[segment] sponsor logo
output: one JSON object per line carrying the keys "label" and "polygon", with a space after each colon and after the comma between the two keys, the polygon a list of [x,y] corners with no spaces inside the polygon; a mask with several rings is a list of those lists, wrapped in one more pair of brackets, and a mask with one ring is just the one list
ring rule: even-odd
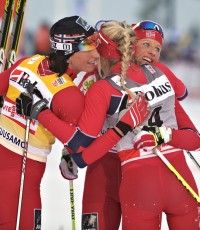
{"label": "sponsor logo", "polygon": [[149,103],[149,105],[153,105],[157,103],[160,103],[166,99],[169,98],[175,94],[174,91],[174,90],[168,79],[167,79],[165,75],[160,76],[162,77],[157,78],[149,84],[144,85],[140,87],[135,87],[131,88],[131,91],[135,93],[143,92],[146,98]]}
{"label": "sponsor logo", "polygon": [[17,69],[15,69],[12,73],[10,79],[10,81],[12,81],[16,83],[24,88],[27,88],[27,85],[31,83],[31,84],[35,86],[37,83],[36,81],[32,83],[30,79],[30,75],[27,73],[21,70]]}
{"label": "sponsor logo", "polygon": [[75,220],[75,213],[74,200],[74,192],[73,188],[70,188],[70,195],[71,209],[71,216],[72,220]]}
{"label": "sponsor logo", "polygon": [[34,230],[41,230],[41,209],[34,209]]}
{"label": "sponsor logo", "polygon": [[168,92],[172,91],[172,88],[169,82],[165,82],[163,85],[155,86],[151,86],[151,90],[150,90],[146,92],[145,91],[145,96],[148,101],[152,101],[154,98],[163,96],[163,95],[168,93]]}
{"label": "sponsor logo", "polygon": [[96,79],[95,75],[94,75],[89,77],[85,80],[84,80],[80,89],[83,93],[84,91],[84,95],[90,87],[96,80]]}
{"label": "sponsor logo", "polygon": [[155,74],[156,72],[156,70],[150,65],[145,65],[145,68],[148,69],[151,74]]}
{"label": "sponsor logo", "polygon": [[[23,115],[17,114],[16,109],[15,103],[14,105],[13,102],[9,102],[5,100],[2,109],[1,113],[7,117],[13,120],[14,121],[16,121],[21,127],[25,127],[26,123],[26,117]],[[30,132],[33,134],[34,134],[38,126],[38,121],[32,119],[31,122]]]}
{"label": "sponsor logo", "polygon": [[96,213],[83,213],[82,216],[82,230],[98,230],[98,214]]}
{"label": "sponsor logo", "polygon": [[62,85],[66,82],[65,81],[64,77],[59,77],[51,84],[56,87],[57,86]]}
{"label": "sponsor logo", "polygon": [[25,146],[25,142],[20,139],[4,129],[0,127],[0,136],[9,141],[10,142],[11,142],[16,145],[22,148],[26,147]]}
{"label": "sponsor logo", "polygon": [[82,27],[87,31],[92,27],[82,18],[80,16],[76,21],[76,23],[80,25]]}

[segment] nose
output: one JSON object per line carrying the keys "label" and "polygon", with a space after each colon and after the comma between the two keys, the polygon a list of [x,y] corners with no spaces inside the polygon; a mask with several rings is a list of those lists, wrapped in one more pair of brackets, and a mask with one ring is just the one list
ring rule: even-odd
{"label": "nose", "polygon": [[150,47],[149,49],[149,53],[153,56],[155,56],[157,52],[155,48],[154,47]]}

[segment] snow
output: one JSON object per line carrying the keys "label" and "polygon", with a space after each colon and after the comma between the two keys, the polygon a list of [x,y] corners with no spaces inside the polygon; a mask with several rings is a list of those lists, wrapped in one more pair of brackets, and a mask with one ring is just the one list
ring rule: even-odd
{"label": "snow", "polygon": [[[42,230],[71,230],[71,220],[69,190],[69,181],[63,179],[60,173],[58,166],[59,165],[62,147],[62,144],[57,141],[54,146],[52,151],[48,158],[47,167],[42,181],[41,188],[42,206],[43,210],[42,215]],[[84,181],[85,169],[79,169],[79,178],[74,181],[75,210],[76,216],[76,230],[81,230],[81,222],[82,196]],[[182,103],[186,111],[190,116],[192,120],[200,131],[200,125],[199,118],[200,110],[199,101],[197,100],[186,99],[185,102]],[[186,157],[187,161],[190,166],[195,178],[199,188],[200,188],[200,171],[196,166],[192,160],[187,156]],[[163,218],[162,226],[161,230],[168,230],[165,218]],[[199,152],[193,152],[193,155],[198,161],[200,164],[200,157]]]}

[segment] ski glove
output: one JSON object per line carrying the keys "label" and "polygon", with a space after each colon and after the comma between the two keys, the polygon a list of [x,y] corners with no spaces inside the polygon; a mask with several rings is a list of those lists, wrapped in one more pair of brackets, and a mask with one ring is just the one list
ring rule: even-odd
{"label": "ski glove", "polygon": [[137,126],[144,122],[144,121],[147,117],[149,112],[148,109],[148,103],[144,96],[144,94],[139,93],[138,95],[137,93],[135,100],[129,105],[127,109],[123,109],[119,114],[119,119],[117,123],[113,129],[118,135],[122,137]]}
{"label": "ski glove", "polygon": [[16,100],[16,111],[17,113],[36,120],[38,116],[39,113],[43,110],[47,108],[48,100],[44,98],[42,99],[37,98],[37,101],[34,100],[29,94],[25,93],[21,93],[19,97]]}
{"label": "ski glove", "polygon": [[59,167],[62,175],[65,179],[69,180],[73,180],[77,178],[78,178],[78,168],[76,164],[69,153],[67,152],[66,148],[63,148],[62,153],[61,161]]}
{"label": "ski glove", "polygon": [[0,110],[3,106],[3,102],[4,102],[3,96],[0,96]]}
{"label": "ski glove", "polygon": [[135,136],[134,141],[134,148],[137,149],[142,149],[145,151],[150,151],[154,149],[155,147],[168,142],[171,140],[172,130],[171,128],[168,128],[164,126],[160,127],[154,126],[144,126],[140,132]]}

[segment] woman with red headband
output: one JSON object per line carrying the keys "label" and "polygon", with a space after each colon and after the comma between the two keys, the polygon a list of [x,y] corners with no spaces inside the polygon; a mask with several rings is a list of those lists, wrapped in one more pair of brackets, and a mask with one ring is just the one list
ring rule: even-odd
{"label": "woman with red headband", "polygon": [[[119,187],[121,179],[121,168],[118,156],[110,151],[107,155],[88,167],[86,175],[83,200],[83,220],[96,213],[98,213],[100,229],[118,229],[121,217],[121,208],[119,198]],[[160,53],[164,38],[163,31],[160,25],[151,21],[143,21],[132,27],[135,31],[137,41],[134,45],[134,60],[136,64],[131,65],[128,72],[130,78],[134,76],[141,84],[145,84],[146,78],[147,77],[140,65],[147,64],[153,64],[157,67],[167,76],[174,88],[176,98],[179,100],[183,100],[187,95],[187,90],[184,84],[163,64],[159,63]],[[112,68],[113,73],[117,73],[119,70],[119,64]],[[147,226],[142,229],[149,229]],[[130,224],[131,228],[135,228]],[[128,229],[127,225],[125,229]]]}
{"label": "woman with red headband", "polygon": [[132,229],[159,229],[161,222],[161,218],[162,212],[165,212],[169,228],[174,230],[181,229],[190,229],[194,230],[199,229],[200,224],[199,219],[198,205],[196,201],[158,157],[154,156],[154,149],[158,148],[183,176],[193,189],[198,192],[193,176],[185,160],[183,149],[190,150],[197,150],[200,146],[200,138],[197,130],[179,103],[177,98],[184,98],[186,92],[180,86],[175,84],[177,81],[172,73],[166,72],[166,67],[162,70],[159,65],[150,67],[149,63],[153,63],[159,59],[163,38],[163,34],[159,25],[153,22],[143,21],[134,27],[135,34],[139,38],[134,48],[136,58],[136,63],[141,65],[140,70],[145,71],[146,79],[136,74],[140,71],[135,64],[132,66],[129,74],[136,83],[137,89],[144,90],[146,98],[148,99],[150,106],[150,116],[148,120],[141,129],[136,132],[132,142],[134,147],[131,149],[119,147],[119,154],[121,161],[123,178],[120,187],[120,200],[122,209],[123,227],[125,230]]}

